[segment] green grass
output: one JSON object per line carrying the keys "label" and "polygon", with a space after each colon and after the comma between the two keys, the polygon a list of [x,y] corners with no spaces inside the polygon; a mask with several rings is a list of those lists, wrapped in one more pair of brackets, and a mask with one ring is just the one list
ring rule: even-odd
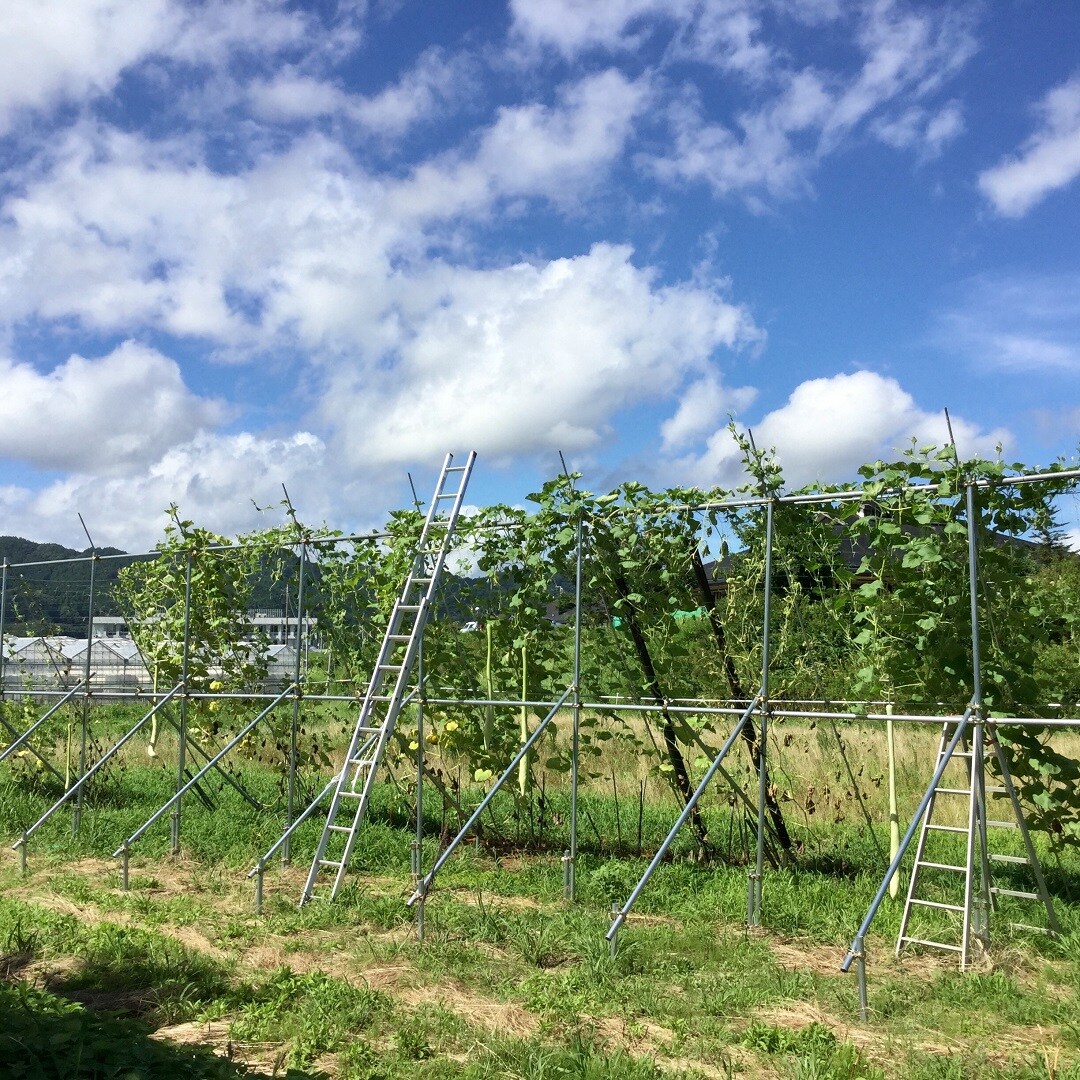
{"label": "green grass", "polygon": [[[696,862],[686,837],[644,891],[612,954],[603,935],[674,818],[675,802],[658,782],[640,816],[625,784],[617,811],[609,779],[584,792],[576,903],[564,902],[561,854],[568,841],[568,794],[553,785],[531,802],[501,795],[484,821],[484,842],[464,845],[443,871],[425,907],[426,937],[418,943],[407,907],[412,836],[408,781],[380,786],[353,858],[357,869],[336,902],[295,907],[300,880],[322,824],[314,820],[296,834],[291,875],[267,868],[264,914],[255,916],[246,872],[277,837],[282,826],[280,776],[254,760],[238,760],[237,775],[252,795],[274,809],[257,811],[214,776],[203,786],[212,808],[193,796],[184,800],[181,857],[170,859],[167,817],[133,847],[129,892],[107,855],[172,793],[175,769],[133,753],[87,792],[78,837],[65,809],[32,840],[26,879],[9,853],[0,868],[0,1075],[46,1077],[131,1076],[242,1076],[241,1062],[148,1039],[157,1028],[178,1023],[225,1024],[233,1050],[254,1052],[266,1074],[316,1077],[329,1068],[342,1077],[589,1077],[631,1080],[664,1076],[894,1077],[1080,1078],[1080,858],[1050,856],[1046,863],[1064,933],[1057,941],[992,924],[996,966],[963,975],[921,957],[892,961],[901,905],[886,901],[868,940],[872,1024],[859,1029],[855,981],[838,967],[884,871],[880,844],[857,812],[837,813],[797,832],[804,848],[796,865],[768,871],[763,886],[763,930],[746,930],[745,830],[719,790],[707,807],[712,837],[732,861]],[[21,768],[0,771],[0,831],[13,839],[58,796],[54,784]],[[423,864],[432,865],[444,810],[429,792]]]}

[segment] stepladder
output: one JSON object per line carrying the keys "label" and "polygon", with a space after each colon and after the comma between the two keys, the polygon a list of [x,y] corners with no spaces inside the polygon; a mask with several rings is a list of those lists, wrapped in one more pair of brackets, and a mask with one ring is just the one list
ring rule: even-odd
{"label": "stepladder", "polygon": [[333,900],[342,887],[381,766],[401,714],[415,688],[410,687],[424,631],[452,540],[476,456],[472,451],[463,465],[453,465],[453,455],[446,456],[416,542],[412,562],[392,608],[341,769],[330,785],[331,803],[300,900],[301,907],[323,891]]}
{"label": "stepladder", "polygon": [[896,945],[896,955],[911,945],[955,954],[961,970],[990,961],[991,923],[1004,920],[1014,929],[1059,934],[1059,927],[1040,863],[995,724],[977,717],[960,741],[953,739],[955,724],[943,724],[937,755],[937,780],[922,818]]}

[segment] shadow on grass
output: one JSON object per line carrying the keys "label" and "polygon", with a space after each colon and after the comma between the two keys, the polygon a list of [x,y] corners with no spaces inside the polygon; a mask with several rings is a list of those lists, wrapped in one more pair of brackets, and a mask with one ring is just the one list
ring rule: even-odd
{"label": "shadow on grass", "polygon": [[[9,1080],[95,1080],[116,1077],[146,1080],[226,1080],[253,1075],[243,1065],[217,1056],[206,1047],[177,1045],[151,1038],[151,1027],[141,1021],[105,1013],[94,1013],[77,1003],[25,982],[0,984],[0,1074]],[[291,1080],[315,1080],[315,1074],[292,1070],[276,1074]]]}

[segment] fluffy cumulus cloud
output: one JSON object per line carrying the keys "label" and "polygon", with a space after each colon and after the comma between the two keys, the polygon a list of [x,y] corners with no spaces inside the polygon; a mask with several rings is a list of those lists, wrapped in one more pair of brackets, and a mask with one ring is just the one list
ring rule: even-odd
{"label": "fluffy cumulus cloud", "polygon": [[[726,235],[716,216],[812,194],[826,160],[886,144],[920,161],[941,157],[964,128],[964,98],[953,82],[975,51],[966,6],[829,0],[506,0],[505,17],[449,31],[440,19],[416,34],[418,6],[343,0],[317,5],[278,0],[8,0],[0,9],[0,134],[9,158],[0,176],[0,451],[16,481],[0,489],[6,529],[74,541],[75,510],[95,505],[94,538],[128,547],[153,538],[171,501],[221,532],[253,525],[251,501],[276,502],[282,481],[307,501],[306,516],[350,523],[381,514],[382,487],[353,477],[394,473],[466,446],[513,465],[557,449],[592,456],[612,473],[658,448],[675,481],[730,479],[737,464],[724,427],[728,413],[745,416],[774,372],[752,377],[737,368],[765,339],[726,266],[722,239],[705,268],[693,265],[703,234]],[[760,441],[776,442],[792,482],[838,474],[911,435],[934,438],[937,424],[896,381],[864,372],[805,382],[755,426]],[[979,183],[1002,214],[1019,214],[1073,176],[1080,84],[1073,78],[1042,101],[1037,130],[1014,157],[984,174]],[[1072,315],[983,323],[993,337],[979,342],[1002,367],[1071,369],[1078,363]],[[957,435],[975,450],[994,438],[960,422]],[[49,368],[38,357],[70,356]]]}
{"label": "fluffy cumulus cloud", "polygon": [[164,45],[179,28],[178,16],[169,0],[7,0],[0,8],[0,134],[25,113],[41,110],[62,101],[110,92],[125,68]]}
{"label": "fluffy cumulus cloud", "polygon": [[535,103],[501,108],[495,121],[480,132],[474,153],[450,152],[418,166],[408,180],[395,188],[388,205],[395,215],[414,220],[442,219],[466,213],[486,215],[497,201],[511,198],[542,197],[561,205],[570,205],[602,180],[610,166],[622,155],[637,117],[648,102],[648,80],[632,80],[616,69],[607,69],[561,87],[556,105]]}
{"label": "fluffy cumulus cloud", "polygon": [[223,411],[219,403],[198,397],[186,387],[177,364],[156,351],[128,342],[102,358],[90,359],[75,355],[45,374],[28,364],[0,359],[0,384],[5,389],[0,399],[0,455],[46,470],[67,469],[115,474],[152,459],[220,420]]}
{"label": "fluffy cumulus cloud", "polygon": [[383,500],[387,494],[376,487],[351,490],[349,478],[334,474],[321,440],[306,431],[283,437],[202,433],[166,451],[148,467],[122,475],[105,476],[89,471],[76,471],[39,489],[15,485],[0,486],[0,510],[8,530],[33,539],[57,541],[85,547],[77,514],[82,513],[97,545],[147,551],[162,535],[167,508],[174,503],[201,524],[228,535],[279,523],[281,515],[272,510],[281,503],[284,483],[304,522],[340,521],[343,513],[357,515],[366,499]]}
{"label": "fluffy cumulus cloud", "polygon": [[[851,479],[859,465],[901,451],[912,439],[940,446],[948,444],[948,427],[943,413],[925,412],[896,380],[867,370],[804,381],[794,390],[784,405],[763,415],[752,427],[757,446],[775,448],[789,489],[813,482],[838,483]],[[726,428],[711,434],[701,454],[680,460],[679,466],[690,471],[696,484],[730,486],[743,481],[739,452]],[[1012,436],[1004,428],[986,432],[964,418],[952,417],[952,425],[959,452],[964,456],[994,456],[1000,443],[1007,450]]]}
{"label": "fluffy cumulus cloud", "polygon": [[362,366],[334,365],[323,410],[330,427],[339,431],[349,459],[356,461],[403,462],[419,452],[430,456],[446,445],[468,445],[497,457],[560,449],[579,450],[595,447],[609,432],[609,423],[620,409],[670,395],[686,376],[704,369],[715,351],[757,341],[761,336],[746,311],[728,301],[719,287],[701,284],[657,285],[654,272],[634,266],[629,248],[603,244],[580,256],[541,264],[525,263],[486,272],[443,266],[430,274],[427,308],[407,310],[411,332],[391,358]]}
{"label": "fluffy cumulus cloud", "polygon": [[1016,153],[979,175],[979,187],[998,213],[1007,217],[1020,218],[1051,193],[1073,182],[1080,174],[1080,75],[1076,75],[1065,83],[1051,90],[1037,106],[1038,127]]}

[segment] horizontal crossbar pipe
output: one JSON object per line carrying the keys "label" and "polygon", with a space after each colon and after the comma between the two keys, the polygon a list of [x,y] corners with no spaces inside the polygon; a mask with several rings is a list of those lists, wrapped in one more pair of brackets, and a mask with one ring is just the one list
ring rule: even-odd
{"label": "horizontal crossbar pipe", "polygon": [[439,857],[428,873],[419,883],[416,889],[407,902],[407,906],[411,907],[419,900],[426,896],[437,874],[479,819],[481,815],[510,776],[514,775],[520,762],[525,758],[551,721],[576,689],[572,686],[567,688],[515,755],[513,759],[458,833]]}
{"label": "horizontal crossbar pipe", "polygon": [[246,877],[250,878],[263,871],[273,857],[283,846],[301,824],[309,819],[319,807],[322,800],[333,790],[340,780],[342,774],[338,773],[329,781],[320,794],[315,797],[308,806],[285,831],[279,839],[267,850]]}
{"label": "horizontal crossbar pipe", "polygon": [[58,701],[40,718],[29,728],[5,749],[0,755],[0,762],[4,761],[8,756],[17,751],[32,737],[35,732],[55,714],[58,709],[75,695],[84,684],[81,680]]}
{"label": "horizontal crossbar pipe", "polygon": [[744,712],[720,750],[714,758],[680,815],[627,900],[615,917],[606,935],[607,941],[612,941],[653,874],[660,864],[672,842],[690,816],[714,775],[721,767],[724,759],[740,735],[748,720],[762,699],[760,692]]}
{"label": "horizontal crossbar pipe", "polygon": [[119,857],[123,851],[134,843],[174,805],[232,749],[240,742],[279,704],[291,694],[293,688],[291,685],[243,728],[184,785],[113,852],[113,857]]}
{"label": "horizontal crossbar pipe", "polygon": [[[957,725],[954,734],[947,747],[940,756],[933,776],[921,799],[895,855],[882,881],[866,915],[855,937],[855,942],[865,941],[866,934],[888,890],[889,884],[897,871],[914,836],[956,747],[959,743],[975,708],[973,703],[967,709]],[[840,971],[847,973],[857,953],[854,942],[841,966]]]}
{"label": "horizontal crossbar pipe", "polygon": [[181,681],[148,712],[111,748],[106,752],[82,778],[73,785],[32,825],[24,832],[21,838],[11,848],[15,851],[28,840],[52,815],[57,810],[83,788],[88,781],[129,741],[184,685]]}

